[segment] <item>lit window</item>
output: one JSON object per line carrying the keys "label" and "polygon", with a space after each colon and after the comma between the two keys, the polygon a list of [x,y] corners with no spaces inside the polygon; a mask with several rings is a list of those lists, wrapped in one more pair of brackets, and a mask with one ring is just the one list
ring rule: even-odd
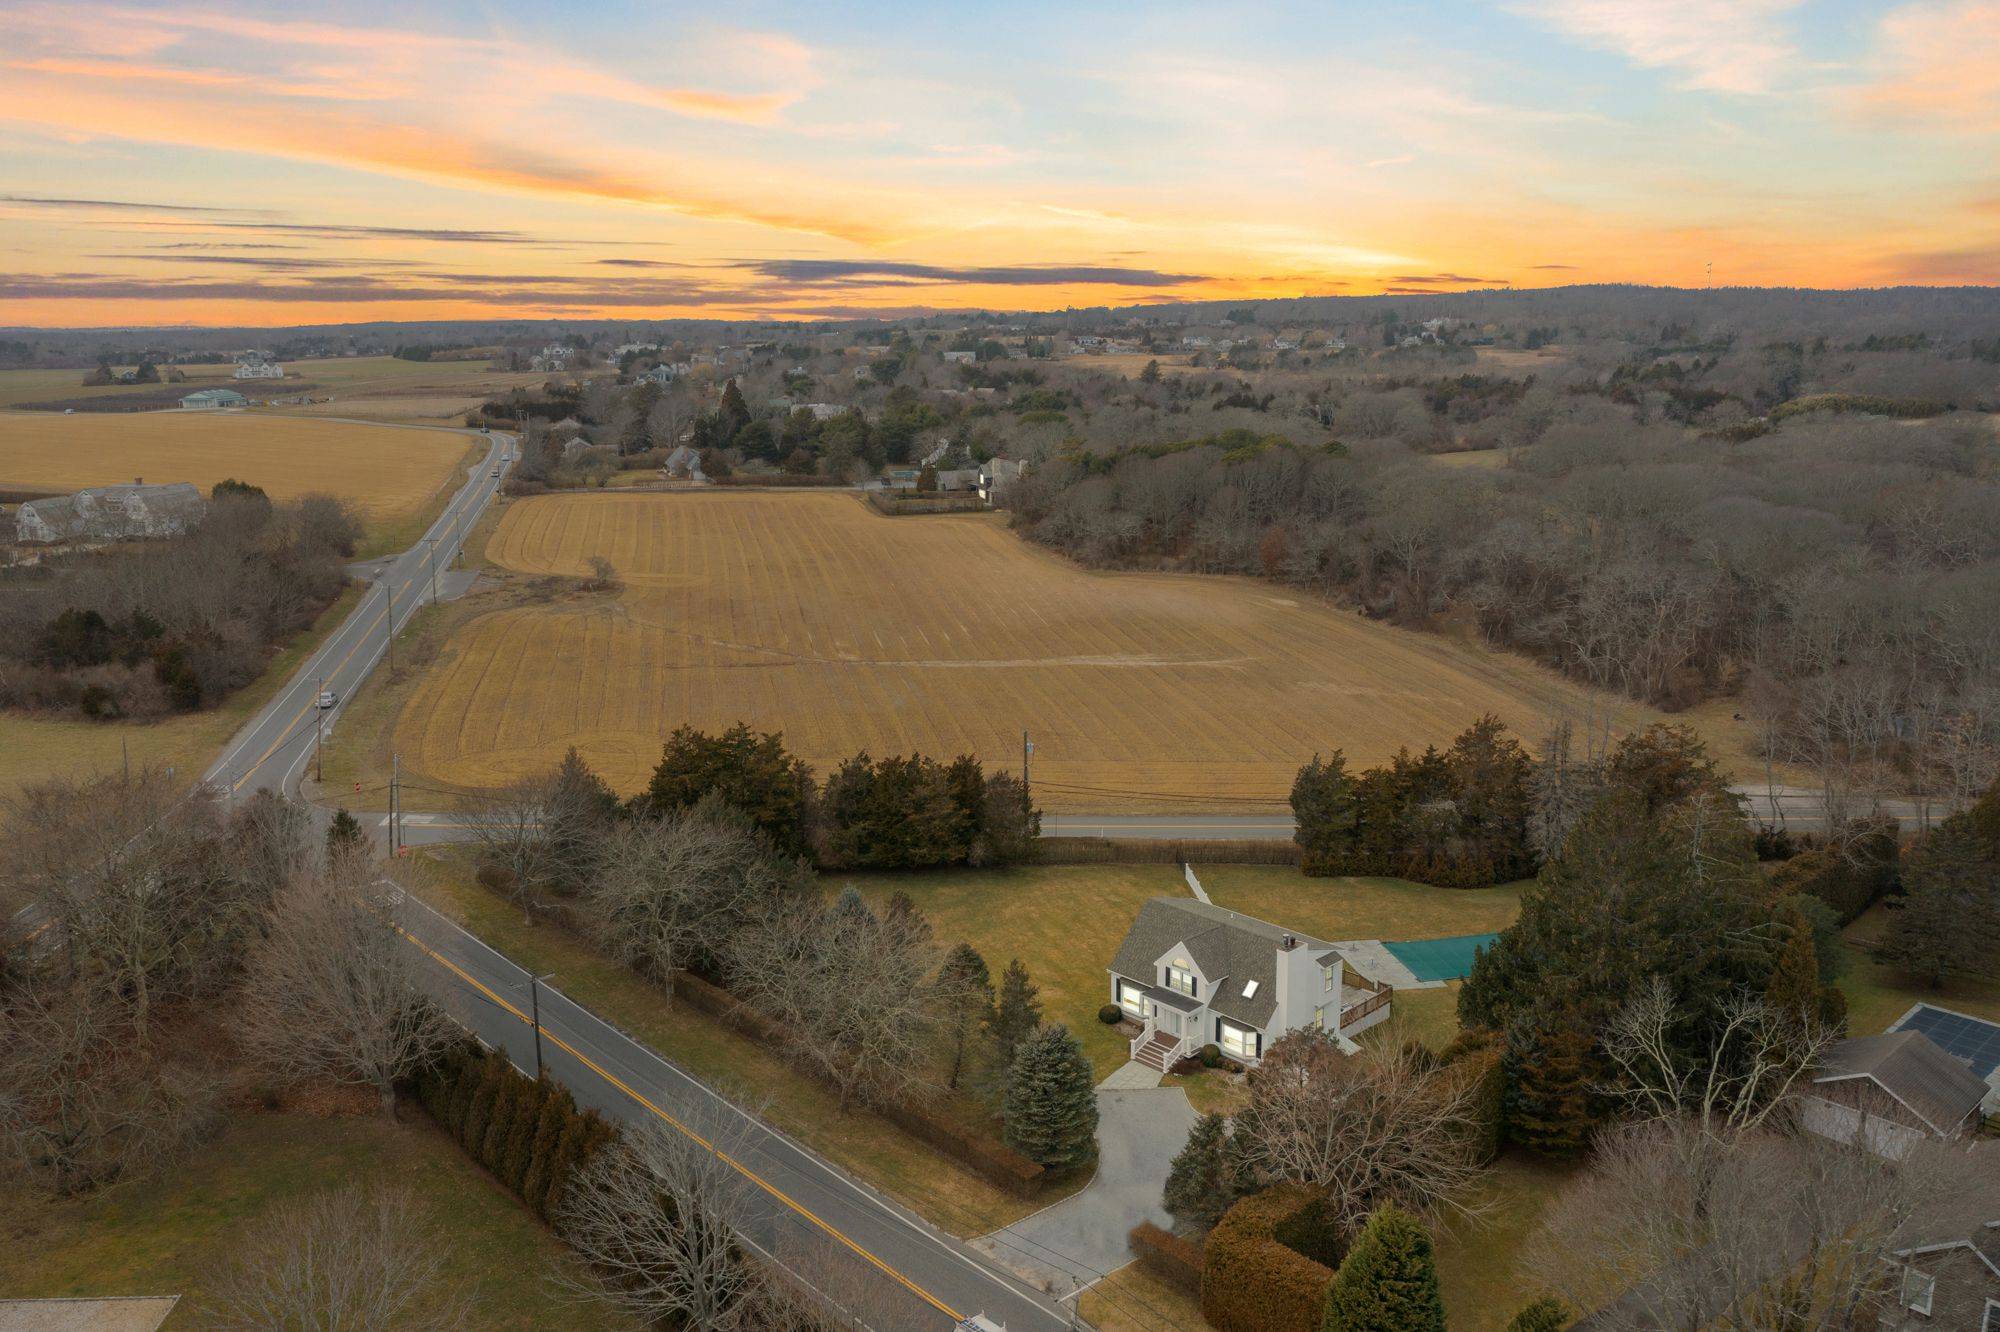
{"label": "lit window", "polygon": [[1142,1021],[1146,1015],[1146,1003],[1143,988],[1121,978],[1118,982],[1118,1005],[1128,1014]]}
{"label": "lit window", "polygon": [[1197,981],[1192,971],[1188,969],[1184,963],[1177,963],[1166,968],[1165,987],[1190,997],[1197,997]]}
{"label": "lit window", "polygon": [[1259,981],[1253,979],[1246,982],[1243,987],[1241,996],[1247,999],[1254,997],[1259,987]]}
{"label": "lit window", "polygon": [[1904,1303],[1911,1311],[1928,1316],[1931,1312],[1935,1281],[1934,1276],[1913,1270],[1906,1270],[1904,1274],[1902,1296]]}
{"label": "lit window", "polygon": [[1224,1051],[1238,1058],[1256,1058],[1258,1051],[1258,1034],[1252,1031],[1219,1019],[1218,1024],[1218,1043]]}
{"label": "lit window", "polygon": [[1322,966],[1323,992],[1331,992],[1335,988],[1337,971],[1336,966],[1330,964]]}

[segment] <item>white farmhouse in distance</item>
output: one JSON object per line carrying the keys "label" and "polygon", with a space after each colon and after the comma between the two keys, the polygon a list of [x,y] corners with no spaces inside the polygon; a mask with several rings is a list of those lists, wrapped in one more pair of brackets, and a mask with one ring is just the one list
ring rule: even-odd
{"label": "white farmhouse in distance", "polygon": [[238,380],[269,379],[282,379],[286,376],[283,367],[275,362],[263,361],[247,361],[236,365],[232,376]]}

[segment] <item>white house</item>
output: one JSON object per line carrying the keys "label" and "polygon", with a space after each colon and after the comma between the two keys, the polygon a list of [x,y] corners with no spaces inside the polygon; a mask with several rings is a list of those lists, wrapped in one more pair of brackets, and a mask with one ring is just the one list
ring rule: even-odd
{"label": "white house", "polygon": [[1837,1141],[1859,1143],[1881,1156],[1898,1160],[1925,1138],[1954,1139],[1970,1136],[1978,1127],[1989,1086],[1967,1063],[1943,1049],[1920,1030],[1904,1030],[1845,1040],[1831,1047],[1800,1101],[1800,1123],[1809,1131]]}
{"label": "white house", "polygon": [[1020,461],[996,457],[982,464],[978,471],[977,487],[982,501],[992,505],[1000,490],[1021,476],[1025,465]]}
{"label": "white house", "polygon": [[276,363],[267,361],[241,362],[234,368],[233,377],[238,380],[269,379],[282,379],[286,376],[283,367]]}
{"label": "white house", "polygon": [[250,401],[243,395],[231,389],[212,388],[197,391],[181,397],[180,406],[186,410],[207,410],[248,407]]}
{"label": "white house", "polygon": [[1190,899],[1161,897],[1146,901],[1109,967],[1112,1000],[1142,1029],[1130,1044],[1132,1059],[1163,1071],[1208,1043],[1217,1045],[1230,1058],[1254,1065],[1273,1042],[1290,1030],[1311,1027],[1347,1038],[1389,1017],[1392,987],[1358,975],[1335,946],[1207,903]]}
{"label": "white house", "polygon": [[965,350],[947,350],[942,353],[943,362],[950,364],[974,364],[977,358],[975,351]]}
{"label": "white house", "polygon": [[637,377],[642,381],[649,382],[665,388],[679,377],[690,372],[692,368],[687,362],[663,363],[650,368]]}

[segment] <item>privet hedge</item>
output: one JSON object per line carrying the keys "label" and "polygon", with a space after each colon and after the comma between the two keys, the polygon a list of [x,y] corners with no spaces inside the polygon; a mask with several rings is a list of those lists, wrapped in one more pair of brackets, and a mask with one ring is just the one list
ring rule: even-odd
{"label": "privet hedge", "polygon": [[1276,1238],[1276,1231],[1315,1198],[1313,1191],[1297,1184],[1281,1184],[1238,1201],[1218,1222],[1205,1243],[1201,1287],[1203,1317],[1219,1332],[1318,1332],[1334,1272],[1294,1251]]}

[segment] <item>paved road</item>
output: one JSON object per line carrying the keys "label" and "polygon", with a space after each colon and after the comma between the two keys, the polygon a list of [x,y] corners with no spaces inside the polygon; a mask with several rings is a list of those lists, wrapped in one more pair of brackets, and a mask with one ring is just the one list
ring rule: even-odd
{"label": "paved road", "polygon": [[1067,1308],[975,1256],[968,1248],[739,1109],[656,1054],[545,983],[531,996],[528,973],[416,899],[402,896],[397,910],[403,930],[431,959],[466,1025],[530,1076],[536,1070],[535,1033],[529,1015],[539,1009],[543,1062],[582,1104],[626,1124],[662,1123],[719,1144],[730,1161],[754,1186],[752,1215],[744,1227],[746,1240],[877,1329],[949,1329],[961,1318],[982,1313],[1011,1332],[1056,1332],[1073,1327]]}
{"label": "paved road", "polygon": [[338,703],[326,712],[325,724],[333,724],[387,648],[390,602],[398,632],[415,612],[432,599],[433,567],[441,579],[502,482],[515,438],[499,433],[491,435],[488,452],[422,539],[405,553],[357,568],[373,584],[346,620],[268,704],[241,729],[219,759],[203,774],[203,780],[232,799],[259,790],[293,794],[314,748],[318,696],[322,687],[335,691]]}

